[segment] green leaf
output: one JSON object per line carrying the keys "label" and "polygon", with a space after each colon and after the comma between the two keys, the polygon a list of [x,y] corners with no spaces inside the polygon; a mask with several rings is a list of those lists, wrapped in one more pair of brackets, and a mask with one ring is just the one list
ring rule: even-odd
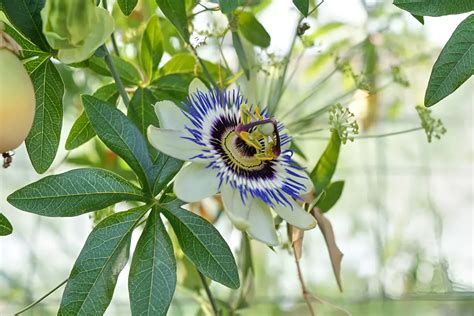
{"label": "green leaf", "polygon": [[[8,24],[4,23],[4,32],[11,36],[21,47],[21,55],[20,57],[22,60],[38,56],[42,59],[46,58],[45,55],[50,56],[50,55],[42,50],[37,46],[27,39],[21,34],[16,30]],[[0,5],[2,1],[0,0]]]}
{"label": "green leaf", "polygon": [[239,277],[237,267],[233,255],[225,241],[214,226],[199,216],[189,211],[182,209],[180,201],[176,200],[172,202],[162,205],[164,214],[171,224],[183,251],[186,255],[194,264],[199,271],[208,277],[230,288],[237,289],[240,285]]}
{"label": "green leaf", "polygon": [[[139,85],[142,79],[140,73],[134,65],[118,56],[112,55],[112,61],[118,72],[120,77],[125,85]],[[97,73],[101,75],[111,77],[111,73],[104,60],[105,59],[95,56],[94,56],[79,66],[85,66]]]}
{"label": "green leaf", "polygon": [[101,221],[93,230],[86,241],[75,263],[64,291],[58,314],[62,316],[69,315],[103,315],[111,300],[119,274],[128,261],[131,235],[133,230],[150,206],[145,205],[131,210],[114,214]]}
{"label": "green leaf", "polygon": [[151,90],[156,97],[158,101],[166,100],[170,100],[178,104],[185,100],[188,95],[188,91],[190,83],[195,77],[191,74],[184,73],[182,74],[171,74],[162,76],[152,82],[148,88]]}
{"label": "green leaf", "polygon": [[138,0],[118,0],[118,3],[120,8],[123,13],[124,14],[128,16],[128,14],[129,16],[137,4]]}
{"label": "green leaf", "polygon": [[145,74],[149,81],[151,81],[153,74],[157,68],[159,64],[162,57],[164,51],[163,44],[163,36],[160,25],[159,18],[154,14],[149,21],[146,27],[141,41],[140,52],[140,61]]}
{"label": "green leaf", "polygon": [[166,315],[174,293],[176,285],[176,261],[171,240],[161,219],[158,209],[153,209],[149,216],[145,227],[138,241],[131,263],[128,283],[131,309],[132,315]]}
{"label": "green leaf", "polygon": [[44,8],[45,0],[1,0],[2,5],[1,8],[9,20],[19,32],[29,40],[39,46],[44,51],[50,51],[51,49],[42,32],[42,22],[40,14],[41,9]]}
{"label": "green leaf", "polygon": [[424,17],[419,15],[416,15],[412,14],[413,17],[417,20],[423,25],[424,25]]}
{"label": "green leaf", "polygon": [[181,168],[184,162],[180,160],[170,157],[162,153],[159,153],[157,158],[154,163],[155,168],[154,169],[155,174],[154,181],[153,192],[153,196],[155,196],[161,192],[166,186],[174,177]]}
{"label": "green leaf", "polygon": [[159,126],[159,122],[154,110],[154,105],[158,100],[149,89],[139,87],[135,92],[130,102],[127,115],[130,120],[137,126],[141,133],[145,136],[147,135],[147,129],[149,125]]}
{"label": "green leaf", "polygon": [[237,55],[239,62],[239,63],[243,70],[248,80],[250,77],[250,72],[249,63],[239,35],[237,32],[232,32],[232,37],[233,45]]}
{"label": "green leaf", "polygon": [[256,18],[251,12],[243,11],[239,16],[239,30],[246,39],[253,44],[264,48],[269,47],[271,39],[269,34]]}
{"label": "green leaf", "polygon": [[39,173],[44,173],[51,165],[56,155],[59,146],[63,115],[63,105],[62,100],[64,92],[64,84],[54,64],[45,56],[26,63],[26,67],[30,75],[35,90],[36,104],[35,116],[32,128],[28,136],[25,141],[27,150],[34,169]]}
{"label": "green leaf", "polygon": [[155,0],[158,6],[164,14],[176,28],[182,37],[185,42],[189,42],[189,34],[187,21],[186,8],[185,0]]}
{"label": "green leaf", "polygon": [[307,17],[308,16],[309,6],[309,0],[293,0],[293,2],[297,9],[301,12],[303,16]]}
{"label": "green leaf", "polygon": [[222,12],[225,14],[229,13],[236,9],[240,4],[240,1],[238,0],[219,0],[219,4],[221,12]]}
{"label": "green leaf", "polygon": [[[74,123],[66,141],[65,147],[68,151],[76,148],[92,139],[96,134],[84,110]],[[111,83],[100,88],[93,94],[93,96],[106,102],[112,104],[116,104],[119,94],[116,87],[115,83]]]}
{"label": "green leaf", "polygon": [[9,235],[13,232],[13,228],[11,224],[7,218],[1,213],[0,214],[0,236],[5,236]]}
{"label": "green leaf", "polygon": [[427,107],[432,106],[452,93],[461,85],[474,74],[474,13],[460,23],[442,50],[438,58],[433,67],[426,92],[424,102]]}
{"label": "green leaf", "polygon": [[337,131],[333,131],[330,139],[328,144],[326,148],[315,167],[311,172],[310,177],[315,187],[316,194],[318,195],[322,193],[330,182],[333,175],[336,169],[338,159],[341,145],[341,141],[337,133]]}
{"label": "green leaf", "polygon": [[144,201],[145,199],[141,190],[123,178],[107,170],[90,168],[77,169],[60,174],[48,176],[40,180],[30,184],[12,193],[6,200],[15,207],[24,211],[44,216],[57,217],[67,217],[80,215],[89,212],[101,209],[119,202],[131,200],[136,201]]}
{"label": "green leaf", "polygon": [[152,166],[152,164],[144,137],[133,123],[119,110],[115,107],[107,103],[92,96],[87,95],[83,95],[82,99],[85,111],[93,128],[100,139],[110,149],[122,158],[132,168],[139,178],[144,187],[148,187],[150,183],[147,172]]}
{"label": "green leaf", "polygon": [[336,203],[339,199],[342,193],[344,186],[344,181],[337,181],[329,184],[326,189],[324,197],[323,197],[317,201],[316,206],[320,209],[322,213],[328,212]]}
{"label": "green leaf", "polygon": [[394,5],[415,15],[424,16],[441,16],[445,15],[458,14],[474,10],[474,0],[394,0]]}

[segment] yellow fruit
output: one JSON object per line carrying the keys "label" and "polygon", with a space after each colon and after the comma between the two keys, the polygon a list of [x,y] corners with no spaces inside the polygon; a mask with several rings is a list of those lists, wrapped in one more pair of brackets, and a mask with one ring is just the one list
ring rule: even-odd
{"label": "yellow fruit", "polygon": [[25,68],[16,55],[7,48],[0,48],[0,153],[8,152],[18,147],[24,140],[27,136],[31,128],[35,113],[35,99],[34,88]]}

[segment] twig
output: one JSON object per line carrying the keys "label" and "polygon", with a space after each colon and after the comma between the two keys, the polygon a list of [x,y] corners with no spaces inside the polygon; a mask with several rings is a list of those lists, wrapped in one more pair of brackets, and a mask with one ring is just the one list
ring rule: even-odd
{"label": "twig", "polygon": [[[117,44],[114,32],[112,32],[111,35],[111,39],[114,51],[114,52],[117,56],[121,56],[120,55]],[[102,0],[102,4],[104,8],[104,9],[108,11],[107,0]]]}
{"label": "twig", "polygon": [[219,315],[217,306],[215,300],[204,276],[198,269],[197,271],[198,273],[206,293],[208,297],[210,303],[212,307],[213,311],[216,316]]}
{"label": "twig", "polygon": [[298,278],[300,283],[301,291],[302,289],[303,298],[307,306],[310,313],[310,315],[315,316],[315,313],[312,305],[310,299],[313,295],[307,290],[304,279],[302,271],[295,246],[295,242],[291,242],[291,245],[294,258],[297,269]]}
{"label": "twig", "polygon": [[103,47],[105,54],[104,58],[105,62],[111,73],[122,99],[127,108],[128,108],[129,102],[129,98],[127,93],[125,89],[119,74],[116,68],[113,63],[111,56],[108,50],[105,45],[101,46]]}
{"label": "twig", "polygon": [[19,315],[23,313],[32,308],[38,304],[54,292],[66,283],[67,283],[68,279],[69,278],[67,278],[59,284],[53,289],[51,290],[40,298],[26,307],[19,311],[20,312],[15,313],[15,316]]}

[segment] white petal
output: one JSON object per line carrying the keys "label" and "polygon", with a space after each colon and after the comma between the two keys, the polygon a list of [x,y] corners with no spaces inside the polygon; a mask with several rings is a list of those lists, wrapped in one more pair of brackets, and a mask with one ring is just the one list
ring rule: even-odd
{"label": "white petal", "polygon": [[156,114],[159,120],[160,126],[161,128],[179,130],[184,130],[187,123],[189,126],[189,120],[175,104],[171,101],[160,101],[156,102],[154,106]]}
{"label": "white petal", "polygon": [[198,78],[194,78],[191,82],[188,90],[189,94],[196,93],[197,91],[198,90],[204,93],[207,93],[209,90],[203,82]]}
{"label": "white petal", "polygon": [[264,202],[259,200],[255,200],[251,207],[249,219],[250,226],[247,231],[253,238],[265,243],[270,246],[276,246],[279,244],[278,237],[275,230],[274,220],[270,209]]}
{"label": "white petal", "polygon": [[149,142],[150,140],[151,145],[160,151],[168,155],[181,160],[190,160],[190,158],[202,152],[202,147],[189,140],[183,138],[180,136],[184,135],[184,131],[182,131],[167,129],[157,128],[153,126],[149,126],[147,131]]}
{"label": "white petal", "polygon": [[275,212],[290,224],[300,229],[305,230],[313,229],[316,225],[316,221],[312,215],[307,212],[300,206],[290,197],[286,196],[288,200],[292,205],[292,207],[285,205],[276,204],[273,208]]}
{"label": "white petal", "polygon": [[222,198],[224,205],[224,209],[233,223],[238,229],[247,231],[251,237],[271,246],[275,246],[279,244],[278,238],[275,230],[273,217],[269,208],[263,201],[252,198],[247,199],[245,205],[242,201],[239,190],[234,189],[229,185],[223,184],[221,188]]}
{"label": "white petal", "polygon": [[249,219],[249,204],[244,205],[241,199],[239,190],[234,189],[230,185],[226,184],[222,184],[221,188],[222,200],[224,205],[224,209],[231,220],[236,227],[241,230],[246,230],[249,226],[248,217]]}
{"label": "white petal", "polygon": [[218,191],[219,180],[216,169],[206,168],[206,165],[197,163],[192,163],[179,171],[175,179],[174,186],[174,191],[177,197],[182,200],[188,202],[196,202],[208,197],[215,195]]}

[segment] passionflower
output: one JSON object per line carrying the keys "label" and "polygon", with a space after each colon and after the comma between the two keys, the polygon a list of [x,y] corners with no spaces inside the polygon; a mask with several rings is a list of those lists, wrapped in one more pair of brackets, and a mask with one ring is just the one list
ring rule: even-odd
{"label": "passionflower", "polygon": [[111,34],[114,28],[114,20],[106,10],[96,6],[95,0],[46,0],[45,6],[41,11],[41,16],[43,24],[43,32],[48,42],[51,47],[58,50],[58,59],[65,63],[75,63],[80,62],[90,57],[105,41]]}
{"label": "passionflower", "polygon": [[148,130],[148,137],[152,145],[165,154],[190,163],[177,173],[174,183],[174,192],[179,199],[188,202],[195,202],[207,197],[220,193],[226,213],[237,228],[247,232],[253,238],[273,246],[279,244],[271,209],[290,224],[304,230],[315,228],[316,220],[298,204],[301,195],[311,191],[312,184],[304,169],[292,161],[292,152],[289,148],[291,138],[285,133],[283,124],[268,116],[266,110],[248,102],[237,89],[222,91],[215,89],[207,90],[203,83],[196,79],[190,85],[190,92],[182,110],[170,101],[156,102],[155,109],[161,128],[150,126]]}

